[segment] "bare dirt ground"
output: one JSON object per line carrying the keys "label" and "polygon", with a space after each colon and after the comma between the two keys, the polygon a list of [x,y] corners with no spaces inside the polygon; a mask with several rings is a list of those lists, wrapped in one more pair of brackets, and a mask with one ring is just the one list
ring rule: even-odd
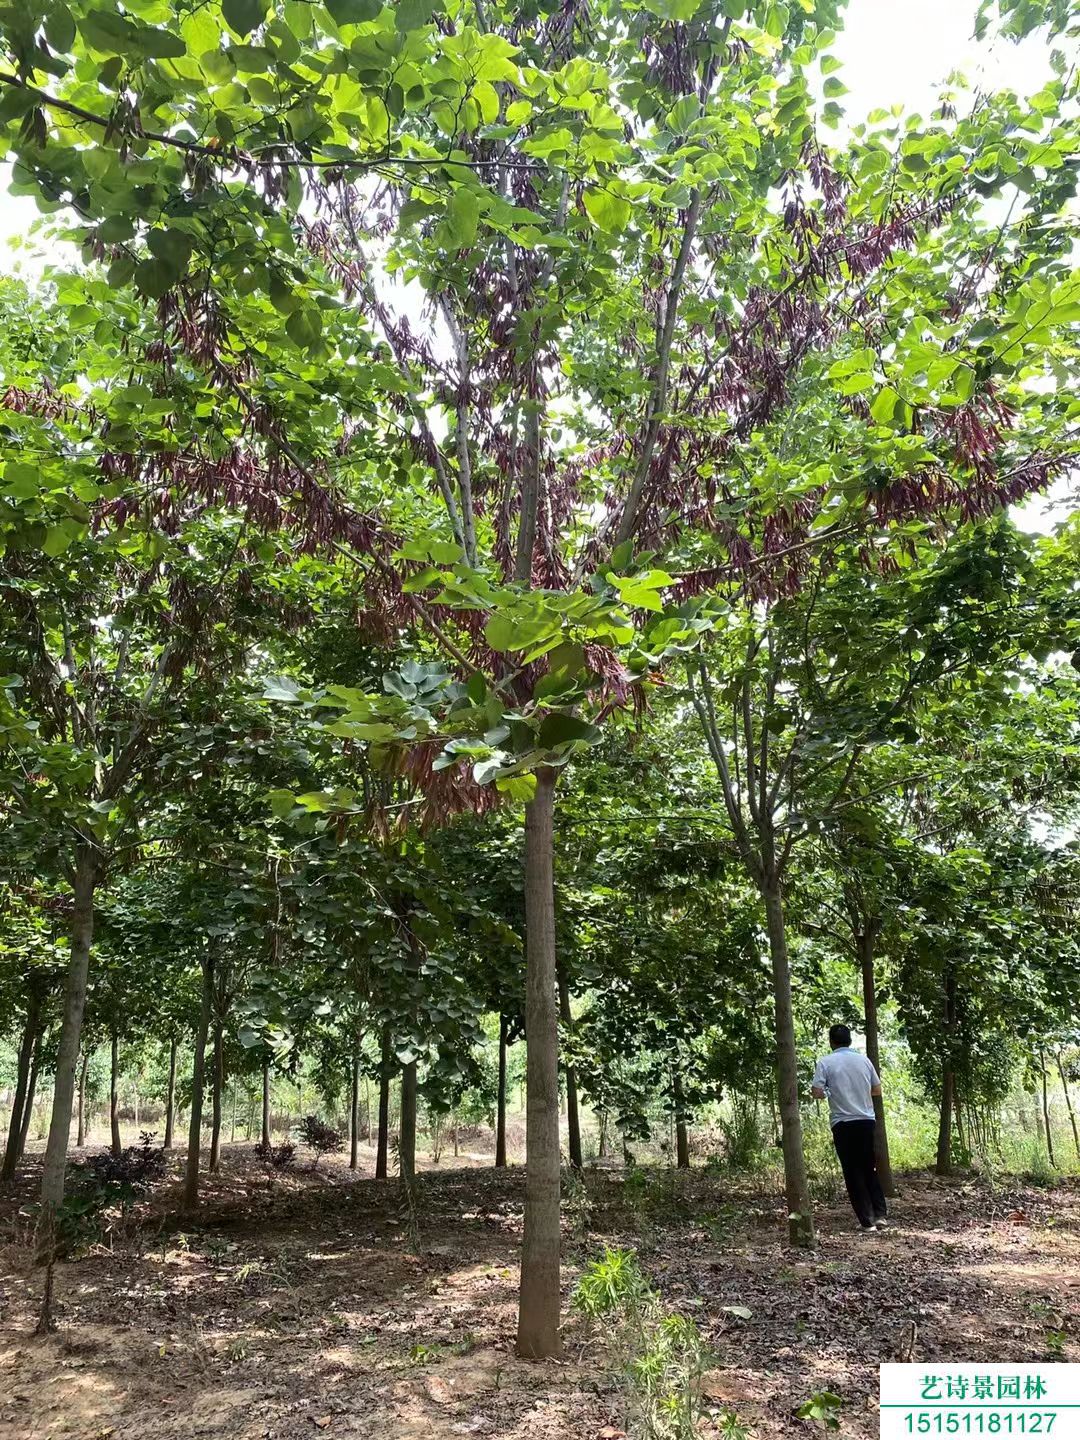
{"label": "bare dirt ground", "polygon": [[[388,1440],[444,1440],[470,1434],[490,1440],[614,1440],[626,1426],[626,1406],[603,1339],[575,1317],[567,1323],[565,1359],[533,1364],[517,1361],[512,1349],[523,1182],[521,1170],[497,1173],[461,1156],[423,1174],[414,1215],[395,1183],[353,1177],[338,1163],[270,1182],[239,1145],[210,1184],[198,1220],[178,1217],[175,1182],[156,1195],[138,1231],[57,1270],[60,1334],[40,1340],[30,1336],[41,1279],[14,1216],[36,1181],[32,1159],[15,1190],[0,1199],[0,1440],[211,1437],[215,1440],[290,1440],[322,1434]],[[822,1209],[817,1253],[797,1256],[783,1244],[782,1201],[744,1181],[656,1172],[650,1179],[597,1170],[568,1204],[564,1277],[567,1297],[580,1266],[606,1244],[631,1244],[668,1304],[695,1318],[716,1357],[703,1388],[715,1410],[734,1409],[755,1436],[810,1436],[813,1426],[793,1413],[816,1390],[842,1396],[841,1435],[876,1436],[877,1365],[884,1360],[946,1361],[1080,1360],[1080,1184],[1065,1181],[1053,1190],[906,1175],[888,1235],[858,1236],[844,1205]]]}

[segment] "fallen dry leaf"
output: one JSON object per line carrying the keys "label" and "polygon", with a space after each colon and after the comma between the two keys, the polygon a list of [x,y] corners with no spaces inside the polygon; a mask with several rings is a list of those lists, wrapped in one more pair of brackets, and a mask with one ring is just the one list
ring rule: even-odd
{"label": "fallen dry leaf", "polygon": [[318,1429],[327,1429],[331,1424],[332,1416],[324,1416],[322,1417],[312,1417],[312,1422]]}

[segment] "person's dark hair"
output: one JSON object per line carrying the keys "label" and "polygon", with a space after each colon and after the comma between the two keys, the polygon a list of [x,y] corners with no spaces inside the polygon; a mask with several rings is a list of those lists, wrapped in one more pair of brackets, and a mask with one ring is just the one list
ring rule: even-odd
{"label": "person's dark hair", "polygon": [[850,1028],[842,1024],[835,1024],[830,1027],[829,1034],[829,1042],[832,1049],[850,1047],[852,1038]]}

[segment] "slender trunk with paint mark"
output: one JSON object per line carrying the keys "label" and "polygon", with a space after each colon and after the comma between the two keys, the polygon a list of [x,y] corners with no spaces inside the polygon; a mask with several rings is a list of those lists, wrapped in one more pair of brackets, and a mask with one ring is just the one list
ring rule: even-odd
{"label": "slender trunk with paint mark", "polygon": [[946,1049],[943,1058],[941,1095],[935,1173],[939,1175],[949,1175],[952,1171],[952,1152],[951,1147],[955,1085],[952,1049],[955,1018],[956,979],[954,970],[951,964],[946,968],[945,985],[945,1023]]}
{"label": "slender trunk with paint mark", "polygon": [[94,924],[94,894],[98,879],[97,855],[91,844],[81,840],[76,848],[70,956],[56,1069],[50,1125],[44,1163],[41,1195],[46,1218],[43,1230],[51,1234],[49,1217],[63,1200],[69,1139]]}
{"label": "slender trunk with paint mark", "polygon": [[358,1036],[351,1062],[350,1132],[350,1169],[357,1170],[359,1161],[359,1118],[360,1096],[360,1045]]}
{"label": "slender trunk with paint mark", "polygon": [[[571,1168],[580,1173],[583,1169],[583,1157],[580,1128],[578,1095],[575,1070],[572,1064],[565,1064],[563,1068],[567,1103],[568,1151]],[[562,1030],[568,1034],[572,1023],[572,1016],[568,984],[561,968],[558,975],[559,1019]]]}
{"label": "slender trunk with paint mark", "polygon": [[26,1096],[19,1136],[18,1151],[18,1159],[21,1159],[25,1152],[32,1120],[33,1109],[40,1066],[41,1041],[43,1037],[39,1037],[38,1042],[35,1046],[27,1088]]}
{"label": "slender trunk with paint mark", "polygon": [[83,1148],[87,1135],[85,1099],[87,1074],[89,1055],[84,1051],[82,1058],[79,1073],[77,1107],[77,1148]]}
{"label": "slender trunk with paint mark", "polygon": [[261,1143],[263,1147],[269,1147],[271,1143],[271,1115],[270,1092],[270,1064],[269,1057],[264,1057],[262,1064],[261,1130]]}
{"label": "slender trunk with paint mark", "polygon": [[525,847],[526,987],[526,1195],[516,1351],[524,1358],[545,1358],[560,1353],[560,1165],[557,996],[553,872],[553,826],[555,771],[547,768],[537,771],[535,795],[526,808]]}
{"label": "slender trunk with paint mark", "polygon": [[174,1132],[176,1073],[178,1044],[177,1039],[174,1035],[170,1042],[169,1066],[166,1099],[165,1127],[163,1147],[167,1152],[172,1150],[174,1145]]}
{"label": "slender trunk with paint mark", "polygon": [[188,1146],[186,1160],[183,1205],[186,1210],[194,1209],[198,1203],[200,1168],[201,1130],[205,1083],[205,1051],[209,1032],[213,1002],[214,974],[214,958],[207,954],[202,961],[203,972],[200,1011],[194,1051]]}
{"label": "slender trunk with paint mark", "polygon": [[798,1087],[797,1054],[793,1014],[791,979],[782,895],[778,884],[762,888],[772,965],[776,1051],[776,1076],[790,1244],[804,1248],[814,1244],[813,1214],[804,1154]]}
{"label": "slender trunk with paint mark", "polygon": [[498,1078],[496,1112],[495,1168],[505,1168],[507,1163],[506,1140],[507,1043],[507,1025],[505,1013],[500,1015],[498,1061]]}
{"label": "slender trunk with paint mark", "polygon": [[380,1066],[380,1082],[377,1149],[375,1179],[388,1179],[388,1173],[390,1089],[391,1037],[389,1024],[383,1026],[381,1039]]}
{"label": "slender trunk with paint mark", "polygon": [[220,1167],[220,1155],[224,1077],[222,1024],[219,1019],[213,1028],[212,1067],[212,1124],[209,1163],[209,1173],[216,1173]]}
{"label": "slender trunk with paint mark", "polygon": [[1056,1166],[1048,1100],[1047,1073],[1044,1052],[1040,1048],[1039,1057],[1041,1080],[1042,1107],[1048,1160],[1052,1167]]}
{"label": "slender trunk with paint mark", "polygon": [[[870,920],[861,934],[857,936],[864,1002],[866,1045],[866,1054],[877,1073],[881,1076],[880,1047],[875,968],[876,922]],[[882,1095],[873,1096],[875,1115],[875,1159],[877,1172],[884,1194],[888,1197],[894,1197],[896,1192],[889,1151],[886,1120]]]}
{"label": "slender trunk with paint mark", "polygon": [[33,994],[30,998],[17,1058],[16,1085],[0,1179],[5,1182],[13,1181],[21,1153],[19,1143],[27,1097],[32,1060],[36,1048],[38,1017],[41,1002]]}
{"label": "slender trunk with paint mark", "polygon": [[415,1177],[416,1128],[417,1124],[417,1063],[413,1061],[401,1068],[401,1106],[399,1130],[399,1158],[401,1179],[407,1184],[411,1185]]}
{"label": "slender trunk with paint mark", "polygon": [[110,1046],[110,1118],[111,1152],[114,1157],[119,1157],[122,1153],[122,1142],[119,1123],[119,1084],[118,1039],[117,1032],[113,1029]]}
{"label": "slender trunk with paint mark", "polygon": [[1074,1145],[1078,1158],[1080,1158],[1080,1133],[1078,1129],[1077,1120],[1067,1082],[1059,1051],[1056,1051],[1056,1061],[1074,1141]]}
{"label": "slender trunk with paint mark", "polygon": [[689,1135],[682,1078],[677,1067],[673,1073],[672,1093],[676,1143],[676,1163],[678,1169],[690,1169]]}

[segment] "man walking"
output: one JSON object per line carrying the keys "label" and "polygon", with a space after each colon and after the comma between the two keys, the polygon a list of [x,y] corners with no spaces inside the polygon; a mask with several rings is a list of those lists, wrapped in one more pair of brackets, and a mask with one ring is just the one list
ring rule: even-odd
{"label": "man walking", "polygon": [[843,1173],[848,1194],[862,1233],[871,1233],[887,1227],[887,1204],[876,1172],[875,1153],[875,1117],[873,1098],[881,1094],[880,1078],[870,1061],[863,1055],[851,1049],[851,1032],[847,1026],[836,1024],[829,1029],[831,1054],[818,1060],[812,1081],[812,1095],[818,1100],[828,1098],[833,1140]]}

